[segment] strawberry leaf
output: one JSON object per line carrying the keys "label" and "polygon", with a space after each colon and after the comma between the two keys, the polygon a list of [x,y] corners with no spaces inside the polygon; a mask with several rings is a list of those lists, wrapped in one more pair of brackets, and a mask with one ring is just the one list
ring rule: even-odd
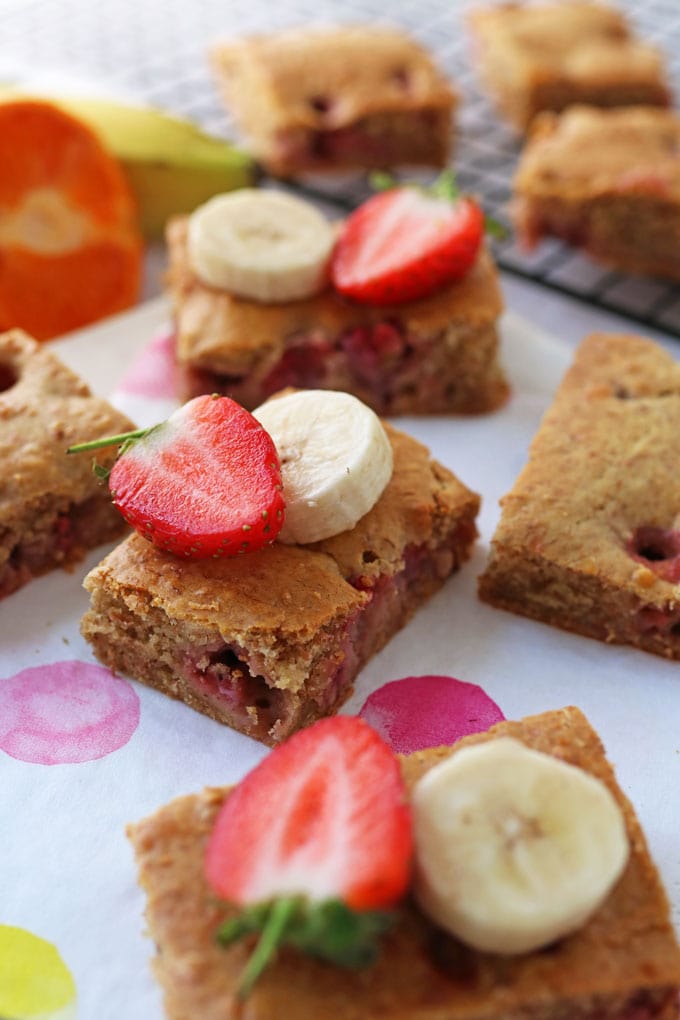
{"label": "strawberry leaf", "polygon": [[490,236],[502,240],[506,239],[509,235],[508,229],[501,223],[489,215],[485,213],[484,222],[484,232]]}
{"label": "strawberry leaf", "polygon": [[287,941],[301,950],[340,966],[355,968],[367,966],[375,960],[379,947],[378,937],[385,933],[393,923],[394,915],[386,911],[354,911],[338,898],[318,903],[309,903],[299,917],[299,925],[291,928]]}
{"label": "strawberry leaf", "polygon": [[462,195],[457,185],[454,172],[450,169],[446,169],[436,179],[427,191],[435,197],[454,202]]}
{"label": "strawberry leaf", "polygon": [[371,188],[376,192],[384,191],[399,186],[399,183],[393,175],[383,171],[374,171],[369,176],[369,183]]}
{"label": "strawberry leaf", "polygon": [[242,974],[238,988],[239,997],[246,998],[280,946],[288,945],[308,954],[339,966],[354,968],[366,967],[375,960],[379,949],[379,937],[387,931],[393,922],[395,916],[386,911],[354,911],[339,899],[316,902],[309,901],[303,897],[285,897],[263,904],[259,904],[246,908],[223,924],[217,932],[217,941],[224,947],[254,933],[260,933],[260,938]]}

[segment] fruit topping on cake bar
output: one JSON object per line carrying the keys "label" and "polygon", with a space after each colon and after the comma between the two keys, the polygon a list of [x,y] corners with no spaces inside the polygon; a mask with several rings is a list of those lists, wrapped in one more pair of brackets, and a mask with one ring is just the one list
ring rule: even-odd
{"label": "fruit topping on cake bar", "polygon": [[385,190],[371,197],[342,223],[332,224],[313,206],[289,194],[252,188],[214,198],[187,218],[174,220],[169,226],[170,286],[176,322],[178,359],[186,395],[209,392],[225,393],[251,409],[285,386],[349,391],[381,414],[490,411],[501,404],[508,390],[498,365],[495,323],[502,307],[495,270],[483,244],[485,217],[474,199],[459,194],[448,172],[430,188],[396,185],[388,179]]}
{"label": "fruit topping on cake bar", "polygon": [[325,391],[295,391],[278,395],[251,414],[226,397],[196,397],[161,426],[125,443],[109,477],[117,503],[137,532],[88,575],[85,584],[92,594],[92,607],[82,621],[82,630],[102,662],[254,737],[273,744],[317,718],[334,712],[349,694],[358,671],[471,554],[480,499],[431,457],[421,444],[381,422],[374,413],[350,394]]}
{"label": "fruit topping on cake bar", "polygon": [[680,953],[663,888],[633,809],[620,790],[599,739],[578,708],[568,708],[501,724],[453,745],[419,752],[398,760],[366,722],[349,716],[322,720],[275,749],[235,787],[179,798],[128,829],[147,899],[146,921],[158,952],[154,965],[170,1020],[191,1016],[308,1019],[320,1016],[433,1020],[578,1017],[584,1020],[673,1020],[680,990]]}
{"label": "fruit topping on cake bar", "polygon": [[404,897],[410,877],[413,835],[406,793],[397,760],[388,747],[368,725],[353,717],[342,716],[319,721],[279,747],[247,776],[221,808],[207,845],[205,865],[207,881],[219,899],[234,905],[238,911],[216,932],[219,943],[226,946],[257,931],[262,935],[238,986],[238,995],[244,998],[281,945],[287,943],[320,958],[346,966],[364,966],[376,956],[378,936],[393,920],[388,912]]}
{"label": "fruit topping on cake bar", "polygon": [[428,296],[468,273],[477,257],[484,234],[484,216],[478,204],[470,197],[456,195],[451,175],[442,175],[432,191],[411,187],[390,187],[365,202],[344,224],[334,251],[331,272],[332,283],[339,293],[358,302],[374,305],[398,304]]}
{"label": "fruit topping on cake bar", "polygon": [[[274,442],[252,415],[229,398],[204,396],[184,404],[166,421],[154,427],[108,438],[105,444],[120,446],[120,453],[107,475],[113,501],[127,522],[153,544],[176,555],[197,558],[231,556],[260,548],[275,539],[283,523],[281,468]],[[74,454],[101,447],[101,440],[73,446],[68,452]]]}

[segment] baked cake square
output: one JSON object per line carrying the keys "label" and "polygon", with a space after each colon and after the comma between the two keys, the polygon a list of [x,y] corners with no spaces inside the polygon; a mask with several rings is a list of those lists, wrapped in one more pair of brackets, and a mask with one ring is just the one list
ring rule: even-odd
{"label": "baked cake square", "polygon": [[[66,454],[68,445],[126,431],[134,427],[130,421],[97,396],[51,352],[18,329],[0,335],[0,462],[3,468],[0,483],[0,598],[10,594],[36,576],[57,567],[71,567],[93,547],[111,540],[123,532],[126,526],[112,504],[107,488],[94,475],[91,457],[71,457]],[[102,451],[96,458],[103,467],[113,463],[114,451]]]}
{"label": "baked cake square", "polygon": [[260,163],[274,176],[290,177],[308,171],[320,172],[352,168],[384,168],[409,165],[446,166],[450,155],[453,112],[458,96],[424,48],[403,32],[388,26],[359,25],[330,28],[295,28],[268,35],[255,35],[216,46],[212,58],[217,81],[225,100]]}
{"label": "baked cake square", "polygon": [[535,120],[514,179],[514,217],[519,237],[529,248],[542,238],[551,235],[583,249],[596,259],[622,271],[680,279],[680,118],[670,111],[641,107],[602,111],[586,107],[574,107],[560,115],[542,114]]}
{"label": "baked cake square", "polygon": [[629,335],[593,334],[583,341],[531,445],[528,463],[502,502],[502,517],[494,535],[488,565],[478,584],[481,598],[495,606],[606,642],[623,643],[673,659],[680,659],[680,476],[677,469],[677,444],[680,433],[680,365],[652,341]]}
{"label": "baked cake square", "polygon": [[680,951],[670,922],[668,902],[636,816],[617,783],[598,736],[578,709],[572,707],[494,726],[489,732],[466,738],[454,747],[421,751],[402,760],[409,789],[430,768],[461,747],[506,735],[593,773],[609,787],[623,811],[631,848],[627,868],[605,902],[582,929],[542,950],[509,958],[471,950],[426,919],[411,901],[406,901],[376,963],[364,970],[344,970],[284,948],[243,1004],[237,1003],[234,991],[249,949],[242,942],[225,949],[217,944],[215,934],[229,910],[216,900],[203,875],[205,847],[214,819],[229,790],[213,789],[177,799],[128,830],[147,897],[146,921],[158,951],[152,966],[163,989],[168,1020],[242,1018],[246,1020],[307,1020],[319,1017],[395,1020],[563,1020],[675,1020],[680,986]]}
{"label": "baked cake square", "polygon": [[158,689],[221,722],[267,743],[276,743],[301,727],[336,710],[349,695],[357,672],[470,555],[475,538],[479,498],[429,456],[428,450],[413,438],[386,426],[394,451],[394,468],[391,480],[375,506],[352,529],[306,547],[275,543],[260,551],[231,559],[183,560],[161,551],[135,533],[112,553],[84,580],[93,600],[82,622],[82,631],[102,663]]}
{"label": "baked cake square", "polygon": [[176,355],[183,399],[210,392],[228,395],[250,410],[284,387],[342,390],[351,393],[381,415],[490,412],[507,399],[508,385],[498,359],[497,320],[503,307],[496,269],[488,253],[483,251],[472,270],[462,279],[425,298],[388,307],[363,305],[345,300],[330,286],[315,297],[279,304],[264,304],[241,298],[203,283],[192,269],[187,252],[187,218],[175,218],[168,227],[169,272],[168,281],[176,332]]}
{"label": "baked cake square", "polygon": [[608,5],[588,2],[553,2],[533,4],[506,3],[473,11],[470,18],[481,73],[493,97],[502,111],[519,130],[525,130],[539,111],[560,111],[576,102],[605,107],[640,104],[670,106],[671,96],[661,55],[656,48],[636,39],[623,14]]}

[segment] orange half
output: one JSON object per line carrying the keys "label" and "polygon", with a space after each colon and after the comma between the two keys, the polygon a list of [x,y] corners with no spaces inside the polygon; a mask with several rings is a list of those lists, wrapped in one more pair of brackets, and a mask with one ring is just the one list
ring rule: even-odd
{"label": "orange half", "polygon": [[142,242],[133,195],[120,164],[102,145],[90,128],[58,107],[44,101],[17,99],[0,103],[0,135],[3,151],[0,163],[0,330],[20,326],[39,339],[48,339],[129,307],[138,299],[142,268]]}

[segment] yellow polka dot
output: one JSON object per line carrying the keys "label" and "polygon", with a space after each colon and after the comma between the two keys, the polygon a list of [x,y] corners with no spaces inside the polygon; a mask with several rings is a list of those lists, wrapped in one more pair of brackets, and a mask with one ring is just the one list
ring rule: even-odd
{"label": "yellow polka dot", "polygon": [[76,996],[76,988],[71,974],[54,945],[22,928],[0,925],[0,1016],[8,1016],[18,1020],[56,1020],[69,1015]]}

